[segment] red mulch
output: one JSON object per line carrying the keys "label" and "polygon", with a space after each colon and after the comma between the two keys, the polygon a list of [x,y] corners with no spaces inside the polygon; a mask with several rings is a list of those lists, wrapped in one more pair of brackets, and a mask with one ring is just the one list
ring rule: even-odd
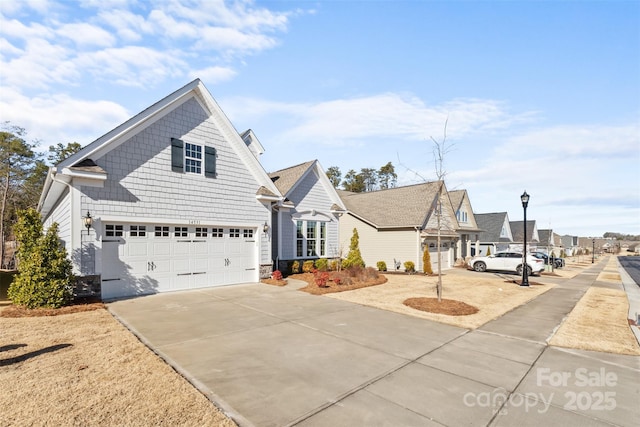
{"label": "red mulch", "polygon": [[454,316],[463,316],[477,313],[480,310],[476,307],[457,300],[442,299],[439,302],[437,298],[419,297],[415,297],[404,300],[403,304],[407,306],[418,310],[432,313],[449,315]]}
{"label": "red mulch", "polygon": [[55,316],[76,313],[96,310],[105,308],[105,305],[101,302],[99,302],[95,301],[81,301],[75,302],[70,305],[59,308],[60,309],[44,308],[30,309],[22,306],[10,305],[0,310],[0,317],[14,318],[29,317],[34,317]]}
{"label": "red mulch", "polygon": [[380,274],[377,279],[372,279],[364,281],[357,281],[355,278],[350,285],[342,284],[339,285],[331,280],[327,281],[326,287],[319,287],[315,282],[315,276],[311,273],[304,273],[300,274],[295,274],[287,277],[307,282],[308,286],[298,289],[300,290],[315,295],[320,295],[358,289],[366,287],[379,285],[387,282],[387,279],[384,275]]}

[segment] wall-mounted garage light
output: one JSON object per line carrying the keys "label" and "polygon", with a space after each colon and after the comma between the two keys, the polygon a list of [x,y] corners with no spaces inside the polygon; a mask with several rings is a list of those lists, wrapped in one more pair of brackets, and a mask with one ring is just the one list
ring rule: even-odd
{"label": "wall-mounted garage light", "polygon": [[265,220],[265,222],[263,226],[263,232],[266,234],[268,232],[269,228],[269,226]]}
{"label": "wall-mounted garage light", "polygon": [[87,230],[87,234],[90,234],[90,228],[91,228],[93,223],[93,219],[89,211],[88,210],[86,216],[82,217],[83,219],[84,226],[85,226]]}

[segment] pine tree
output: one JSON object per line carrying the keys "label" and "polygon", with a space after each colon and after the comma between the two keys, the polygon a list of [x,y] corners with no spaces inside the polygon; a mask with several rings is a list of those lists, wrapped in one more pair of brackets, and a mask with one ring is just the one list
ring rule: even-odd
{"label": "pine tree", "polygon": [[361,253],[359,249],[359,237],[358,233],[357,228],[353,228],[353,233],[350,244],[350,249],[346,259],[342,262],[342,267],[346,269],[355,266],[365,267],[365,264],[362,258]]}

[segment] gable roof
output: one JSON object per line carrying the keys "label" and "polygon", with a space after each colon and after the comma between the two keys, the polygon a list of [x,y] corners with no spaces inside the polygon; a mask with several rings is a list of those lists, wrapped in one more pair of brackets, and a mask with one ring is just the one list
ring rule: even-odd
{"label": "gable roof", "polygon": [[[508,221],[508,217],[507,212],[500,212],[496,213],[474,214],[476,222],[479,228],[483,230],[478,237],[481,242],[492,242],[496,243],[501,242],[512,242],[513,240],[509,238],[501,237],[502,228],[505,224],[510,227],[510,223]],[[510,234],[511,229],[506,231]]]}
{"label": "gable roof", "polygon": [[448,192],[454,212],[457,212],[460,208],[466,194],[466,190],[454,190]]}
{"label": "gable roof", "polygon": [[[90,172],[79,169],[85,162],[96,160],[128,140],[133,136],[157,121],[187,101],[193,98],[198,102],[216,124],[222,135],[226,139],[261,187],[280,198],[279,190],[270,179],[256,157],[241,136],[235,129],[229,120],[200,79],[195,79],[149,107],[97,139],[49,170],[38,206],[44,218],[56,202],[64,190],[65,184],[70,182],[72,178],[80,173],[84,173],[83,178],[103,180],[107,178],[108,171],[100,173]],[[250,135],[245,131],[245,137]]]}
{"label": "gable roof", "polygon": [[[513,235],[513,242],[523,242],[524,232],[524,221],[511,221],[510,224]],[[527,242],[540,242],[539,237],[536,240],[534,233],[536,230],[536,220],[527,220]]]}
{"label": "gable roof", "polygon": [[539,229],[538,232],[539,243],[547,245],[547,244],[552,245],[556,244],[555,243],[554,238],[555,233],[553,233],[552,229]]}
{"label": "gable roof", "polygon": [[306,177],[315,170],[317,176],[332,202],[331,210],[335,212],[345,211],[346,208],[341,198],[338,194],[336,190],[331,184],[318,160],[313,160],[267,174],[286,200],[289,196],[304,179]]}
{"label": "gable roof", "polygon": [[316,160],[310,161],[273,172],[268,174],[268,175],[274,183],[278,189],[285,197],[311,168],[315,164]]}
{"label": "gable roof", "polygon": [[341,192],[342,199],[348,210],[354,215],[378,228],[390,228],[421,227],[425,226],[435,204],[437,193],[444,184],[441,180],[425,183],[370,192],[358,193]]}

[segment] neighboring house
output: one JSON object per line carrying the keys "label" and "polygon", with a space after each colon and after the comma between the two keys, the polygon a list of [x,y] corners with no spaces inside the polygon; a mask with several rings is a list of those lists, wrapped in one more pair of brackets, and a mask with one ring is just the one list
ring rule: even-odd
{"label": "neighboring house", "polygon": [[472,247],[479,238],[479,234],[482,230],[478,227],[468,195],[467,190],[456,190],[448,192],[459,226],[458,231],[459,239],[454,248],[454,259],[457,260],[460,258],[464,259],[470,256]]}
{"label": "neighboring house", "polygon": [[389,270],[394,270],[398,262],[402,270],[404,262],[411,261],[415,264],[416,270],[421,271],[423,266],[423,252],[425,247],[429,247],[432,269],[437,272],[438,256],[437,246],[438,220],[436,213],[438,191],[442,191],[441,242],[441,253],[442,263],[441,268],[445,269],[454,266],[453,247],[458,238],[457,231],[459,227],[444,182],[437,181],[364,193],[339,192],[348,211],[340,220],[340,233],[342,256],[347,255],[354,228],[358,230],[360,251],[367,266],[375,267],[378,261],[384,261]]}
{"label": "neighboring house", "polygon": [[552,229],[539,229],[538,232],[539,242],[537,246],[537,250],[550,254],[553,253],[557,257],[559,257],[563,248],[561,244],[560,236],[554,233]]}
{"label": "neighboring house", "polygon": [[471,248],[471,256],[485,256],[489,247],[492,253],[499,251],[509,250],[510,246],[514,240],[507,212],[498,212],[496,213],[486,213],[482,214],[476,213],[475,217],[478,227],[483,230],[479,234],[477,244]]}
{"label": "neighboring house", "polygon": [[579,243],[578,236],[564,235],[560,237],[561,241],[561,245],[564,249],[567,256],[573,256],[576,251],[579,247]]}
{"label": "neighboring house", "polygon": [[[511,221],[510,224],[513,235],[513,242],[510,246],[510,250],[522,251],[524,243],[524,221]],[[526,240],[527,250],[535,250],[540,243],[540,239],[537,228],[536,221],[534,220],[530,220],[526,222],[527,233]]]}
{"label": "neighboring house", "polygon": [[285,169],[270,173],[269,176],[285,199],[281,203],[275,204],[272,220],[274,238],[272,248],[273,258],[278,269],[288,271],[292,262],[311,259],[339,257],[339,218],[347,210],[318,161],[314,160]]}
{"label": "neighboring house", "polygon": [[[51,169],[48,173],[38,208],[47,227],[54,221],[60,224],[60,237],[73,261],[74,272],[92,283],[105,299],[176,290],[258,281],[261,276],[269,275],[272,267],[271,238],[271,204],[282,202],[282,196],[259,162],[257,156],[264,150],[251,130],[239,135],[201,81],[196,79],[109,132]],[[82,220],[90,215],[92,226],[86,230]]]}

